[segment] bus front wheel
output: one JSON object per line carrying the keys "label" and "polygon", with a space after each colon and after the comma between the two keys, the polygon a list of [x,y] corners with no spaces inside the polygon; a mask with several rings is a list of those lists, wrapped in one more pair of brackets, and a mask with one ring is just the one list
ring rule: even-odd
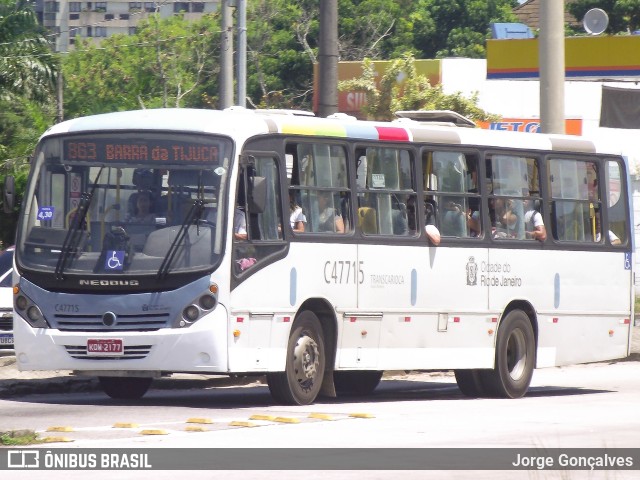
{"label": "bus front wheel", "polygon": [[321,325],[316,315],[310,311],[304,311],[295,319],[288,342],[285,372],[276,372],[267,374],[267,383],[272,396],[280,403],[294,405],[307,405],[312,403],[319,394],[322,384],[325,366],[325,348]]}
{"label": "bus front wheel", "polygon": [[532,325],[526,313],[521,310],[510,311],[498,327],[495,356],[495,365],[493,370],[483,370],[481,374],[481,382],[488,396],[506,398],[520,398],[527,392],[533,373],[535,362],[535,339]]}
{"label": "bus front wheel", "polygon": [[99,382],[104,392],[110,397],[116,399],[138,399],[143,397],[148,390],[151,384],[153,379],[148,377],[99,377]]}

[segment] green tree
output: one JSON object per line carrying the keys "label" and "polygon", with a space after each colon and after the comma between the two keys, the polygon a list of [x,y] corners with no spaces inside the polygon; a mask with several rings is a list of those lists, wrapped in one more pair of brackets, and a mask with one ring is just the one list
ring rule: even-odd
{"label": "green tree", "polygon": [[281,108],[310,108],[313,89],[313,65],[317,51],[317,41],[319,32],[317,0],[256,0],[249,3],[247,11],[247,90],[249,104],[260,107]]}
{"label": "green tree", "polygon": [[16,178],[16,205],[12,214],[0,214],[0,239],[5,247],[13,243],[18,206],[29,170],[27,159],[31,154],[39,136],[53,122],[50,112],[57,68],[55,58],[42,28],[38,25],[36,16],[30,4],[25,1],[0,0],[0,162],[2,166],[0,173],[0,183],[4,183],[5,177],[10,174]]}
{"label": "green tree", "polygon": [[[450,94],[444,94],[441,84],[434,87],[430,85],[426,76],[418,74],[415,67],[415,58],[409,53],[402,58],[394,60],[381,77],[379,83],[376,82],[376,76],[373,63],[370,59],[364,59],[363,72],[362,78],[339,82],[338,90],[357,90],[365,92],[367,101],[362,110],[372,120],[393,120],[395,111],[408,110],[452,110],[473,120],[496,120],[498,116],[487,113],[477,105],[477,94],[468,99],[460,93]],[[400,84],[397,79],[401,76],[405,77]]]}
{"label": "green tree", "polygon": [[512,10],[517,6],[517,0],[419,0],[415,2],[413,13],[414,23],[415,50],[420,58],[442,58],[448,56],[465,56],[473,58],[482,58],[486,56],[485,40],[490,37],[490,24],[496,22],[518,22]]}
{"label": "green tree", "polygon": [[[630,33],[640,28],[640,0],[575,0],[574,2],[566,3],[565,9],[570,13],[581,23],[587,11],[593,8],[599,8],[605,11],[609,18],[609,24],[607,30],[609,34]],[[575,34],[587,34],[581,26],[571,29]]]}
{"label": "green tree", "polygon": [[16,1],[6,0],[0,0],[0,95],[5,98],[21,96],[46,102],[52,92],[56,73],[56,62],[51,53],[50,46],[39,25],[35,13],[29,3],[23,0]]}
{"label": "green tree", "polygon": [[[517,0],[341,0],[338,5],[339,60],[386,59],[400,58],[407,51],[419,58],[434,58],[448,56],[461,56],[479,58],[485,57],[485,41],[490,35],[490,23],[517,21],[511,10],[517,5]],[[311,108],[312,70],[316,62],[319,37],[319,5],[317,0],[255,0],[248,3],[248,66],[247,91],[250,103],[257,106],[307,109]]]}
{"label": "green tree", "polygon": [[138,25],[138,32],[134,35],[115,35],[106,39],[98,46],[87,41],[76,41],[77,48],[66,57],[63,66],[65,82],[65,118],[138,108],[204,106],[209,102],[215,103],[214,87],[218,82],[209,80],[218,76],[219,38],[219,25],[217,16],[205,16],[195,22],[190,22],[179,16],[162,19],[153,14],[147,20]]}
{"label": "green tree", "polygon": [[339,47],[341,60],[347,61],[354,60],[358,61],[365,58],[378,59],[396,58],[408,51],[413,51],[413,31],[414,25],[411,13],[415,8],[413,0],[354,0],[339,2]]}

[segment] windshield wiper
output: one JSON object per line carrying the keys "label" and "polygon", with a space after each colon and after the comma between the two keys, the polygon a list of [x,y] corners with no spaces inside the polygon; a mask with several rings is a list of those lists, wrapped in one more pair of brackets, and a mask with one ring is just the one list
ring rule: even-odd
{"label": "windshield wiper", "polygon": [[58,281],[64,279],[63,273],[69,259],[77,254],[78,250],[78,246],[83,236],[83,228],[86,223],[86,215],[90,206],[98,181],[104,168],[105,167],[101,167],[91,187],[91,192],[82,192],[79,203],[72,221],[64,240],[55,270],[55,277]]}
{"label": "windshield wiper", "polygon": [[170,246],[165,256],[157,273],[158,280],[164,279],[169,272],[169,268],[174,259],[183,240],[187,235],[189,226],[202,216],[204,209],[205,201],[198,197],[194,202],[186,216],[178,232]]}

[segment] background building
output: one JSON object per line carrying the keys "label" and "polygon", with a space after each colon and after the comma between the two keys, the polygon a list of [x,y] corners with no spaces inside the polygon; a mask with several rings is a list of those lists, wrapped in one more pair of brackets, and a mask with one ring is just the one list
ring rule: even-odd
{"label": "background building", "polygon": [[102,39],[115,34],[134,34],[138,23],[152,13],[159,13],[162,18],[179,14],[188,19],[198,19],[202,14],[218,11],[220,0],[189,1],[165,1],[137,2],[118,0],[98,1],[38,0],[36,7],[36,11],[43,25],[54,34],[56,39],[55,48],[57,52],[65,52],[72,49],[77,37],[90,39],[98,44]]}

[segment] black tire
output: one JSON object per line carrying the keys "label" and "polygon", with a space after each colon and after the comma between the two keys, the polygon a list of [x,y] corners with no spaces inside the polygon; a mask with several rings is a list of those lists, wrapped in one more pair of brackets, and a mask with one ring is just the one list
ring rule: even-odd
{"label": "black tire", "polygon": [[467,370],[455,370],[454,373],[458,387],[464,395],[473,398],[482,397],[485,393],[485,389],[482,380],[482,371],[474,369]]}
{"label": "black tire", "polygon": [[148,377],[99,377],[99,382],[104,392],[110,397],[116,399],[138,399],[143,397],[148,390],[151,384],[153,379]]}
{"label": "black tire", "polygon": [[379,384],[381,380],[383,371],[334,371],[334,386],[338,395],[353,395],[360,396],[367,395],[373,392]]}
{"label": "black tire", "polygon": [[287,348],[287,355],[285,371],[267,374],[267,383],[272,396],[279,403],[290,405],[309,405],[317,398],[322,385],[326,359],[324,342],[321,325],[316,315],[310,311],[303,311],[298,316],[293,324]]}
{"label": "black tire", "polygon": [[488,396],[503,398],[519,398],[525,395],[530,384],[535,364],[535,341],[533,329],[529,318],[526,313],[520,310],[514,310],[509,312],[498,328],[495,357],[495,366],[493,370],[483,370],[481,374],[482,383]]}

